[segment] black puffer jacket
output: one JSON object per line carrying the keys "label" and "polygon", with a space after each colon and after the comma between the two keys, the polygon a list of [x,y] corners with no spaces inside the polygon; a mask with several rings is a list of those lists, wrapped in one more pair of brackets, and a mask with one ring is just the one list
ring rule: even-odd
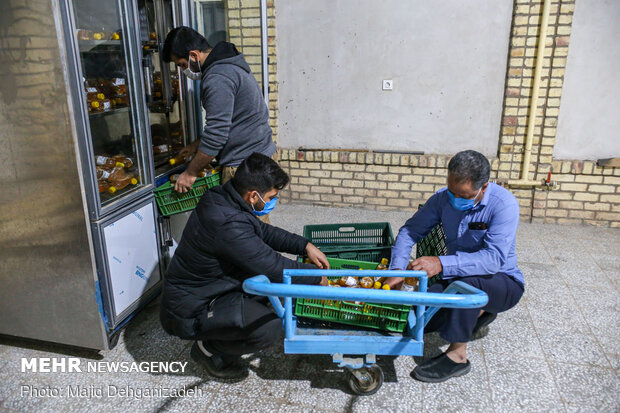
{"label": "black puffer jacket", "polygon": [[[160,317],[163,328],[170,334],[186,339],[195,338],[196,319],[208,306],[212,299],[232,291],[242,291],[242,284],[245,279],[264,273],[272,282],[282,282],[283,269],[313,268],[317,267],[287,259],[276,251],[298,254],[303,254],[308,241],[302,237],[259,221],[229,181],[224,185],[207,191],[190,217],[165,276]],[[318,284],[321,277],[295,277],[295,283]]]}

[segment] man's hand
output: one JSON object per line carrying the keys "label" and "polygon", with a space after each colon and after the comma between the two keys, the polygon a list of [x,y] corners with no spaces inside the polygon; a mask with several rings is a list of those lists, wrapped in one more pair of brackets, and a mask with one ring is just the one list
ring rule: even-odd
{"label": "man's hand", "polygon": [[321,278],[321,282],[318,284],[321,286],[327,286],[329,285],[327,277],[323,276]]}
{"label": "man's hand", "polygon": [[184,193],[188,192],[197,178],[197,176],[191,175],[187,170],[180,174],[175,184],[175,191],[180,193]]}
{"label": "man's hand", "polygon": [[417,259],[413,261],[410,261],[407,267],[407,270],[426,271],[429,278],[430,278],[438,274],[442,271],[442,266],[439,257],[425,256]]}
{"label": "man's hand", "polygon": [[315,265],[320,269],[329,269],[330,267],[329,263],[324,253],[323,253],[316,247],[312,243],[308,243],[305,248],[308,257],[314,265]]}
{"label": "man's hand", "polygon": [[[404,281],[404,277],[390,277],[385,280],[383,284],[389,286],[391,291],[392,290],[396,290],[400,289]],[[393,269],[396,270],[398,269]]]}

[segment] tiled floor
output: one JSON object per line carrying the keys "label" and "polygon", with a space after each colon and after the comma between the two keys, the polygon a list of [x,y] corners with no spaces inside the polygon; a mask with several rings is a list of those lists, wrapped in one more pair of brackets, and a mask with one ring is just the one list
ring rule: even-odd
{"label": "tiled floor", "polygon": [[[0,341],[0,411],[37,412],[287,412],[517,412],[616,412],[620,410],[620,293],[620,229],[521,224],[518,234],[518,257],[526,282],[526,293],[520,303],[493,323],[486,338],[470,343],[469,356],[473,369],[468,375],[439,384],[421,384],[408,376],[420,358],[404,357],[380,359],[387,380],[378,393],[368,397],[358,397],[351,394],[346,384],[345,374],[332,363],[330,357],[284,355],[281,344],[252,358],[249,378],[237,383],[225,383],[212,380],[189,357],[190,343],[166,335],[159,326],[157,302],[152,303],[129,323],[115,349],[105,352],[93,353],[13,340]],[[81,357],[84,362],[94,359],[124,361],[188,361],[185,374],[115,373],[64,373],[52,374],[20,373],[20,357],[67,357]],[[272,219],[274,224],[300,234],[304,225],[313,223],[390,221],[395,232],[411,214],[403,212],[384,212],[280,204]],[[109,397],[105,398],[21,397],[21,385],[64,387],[71,385],[128,387],[138,389],[195,389],[203,394],[193,397]],[[447,345],[433,333],[425,336],[425,357],[437,354]]]}

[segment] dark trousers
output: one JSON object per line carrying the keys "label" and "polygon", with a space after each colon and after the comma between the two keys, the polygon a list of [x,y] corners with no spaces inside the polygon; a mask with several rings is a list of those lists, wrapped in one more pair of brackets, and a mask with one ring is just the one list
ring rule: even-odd
{"label": "dark trousers", "polygon": [[[523,294],[524,288],[520,283],[503,273],[498,273],[493,275],[473,276],[443,280],[429,287],[428,292],[441,292],[452,282],[457,280],[473,286],[485,292],[488,296],[488,303],[482,310],[494,314],[506,311],[515,306]],[[425,332],[439,331],[441,337],[450,343],[470,341],[476,323],[481,309],[456,309],[442,308],[434,315],[425,328]]]}
{"label": "dark trousers", "polygon": [[202,340],[205,347],[210,352],[223,356],[238,356],[254,352],[272,345],[281,337],[282,321],[268,305],[268,298],[260,296],[250,296],[240,292],[231,292],[215,299],[197,321],[198,340]]}

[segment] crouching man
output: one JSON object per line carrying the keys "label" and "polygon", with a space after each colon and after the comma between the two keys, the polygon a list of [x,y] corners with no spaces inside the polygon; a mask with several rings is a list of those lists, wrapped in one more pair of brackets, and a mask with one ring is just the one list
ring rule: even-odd
{"label": "crouching man", "polygon": [[[196,340],[191,351],[192,356],[213,376],[221,378],[237,378],[247,374],[247,369],[240,361],[240,356],[266,348],[281,338],[282,323],[268,303],[267,298],[248,295],[242,289],[243,280],[263,273],[273,282],[282,282],[283,269],[316,268],[330,268],[325,255],[304,238],[260,221],[257,216],[268,212],[275,207],[278,193],[290,181],[288,176],[271,158],[255,152],[241,163],[231,181],[207,191],[189,218],[180,243],[166,273],[161,306],[160,320],[166,332],[184,339]],[[295,283],[327,285],[326,277],[295,277]],[[301,263],[286,258],[277,251],[295,254],[306,254],[315,265]]]}
{"label": "crouching man", "polygon": [[[519,208],[517,200],[508,190],[489,182],[490,164],[482,154],[471,150],[458,152],[449,162],[447,186],[432,196],[425,204],[400,230],[392,251],[391,269],[401,269],[426,271],[429,277],[441,277],[440,281],[429,288],[429,292],[440,292],[452,282],[458,280],[471,285],[487,293],[489,302],[483,309],[440,309],[430,321],[425,331],[438,331],[443,339],[451,343],[446,352],[417,366],[411,374],[415,379],[426,382],[439,382],[469,373],[471,367],[466,354],[467,344],[476,332],[493,321],[498,313],[506,311],[517,304],[524,292],[524,278],[517,266],[516,245],[516,232],[519,221]],[[442,223],[446,236],[447,255],[436,257],[421,257],[409,263],[410,254],[414,243],[423,239],[438,223]],[[403,279],[395,277],[386,280],[391,287],[397,288]]]}

